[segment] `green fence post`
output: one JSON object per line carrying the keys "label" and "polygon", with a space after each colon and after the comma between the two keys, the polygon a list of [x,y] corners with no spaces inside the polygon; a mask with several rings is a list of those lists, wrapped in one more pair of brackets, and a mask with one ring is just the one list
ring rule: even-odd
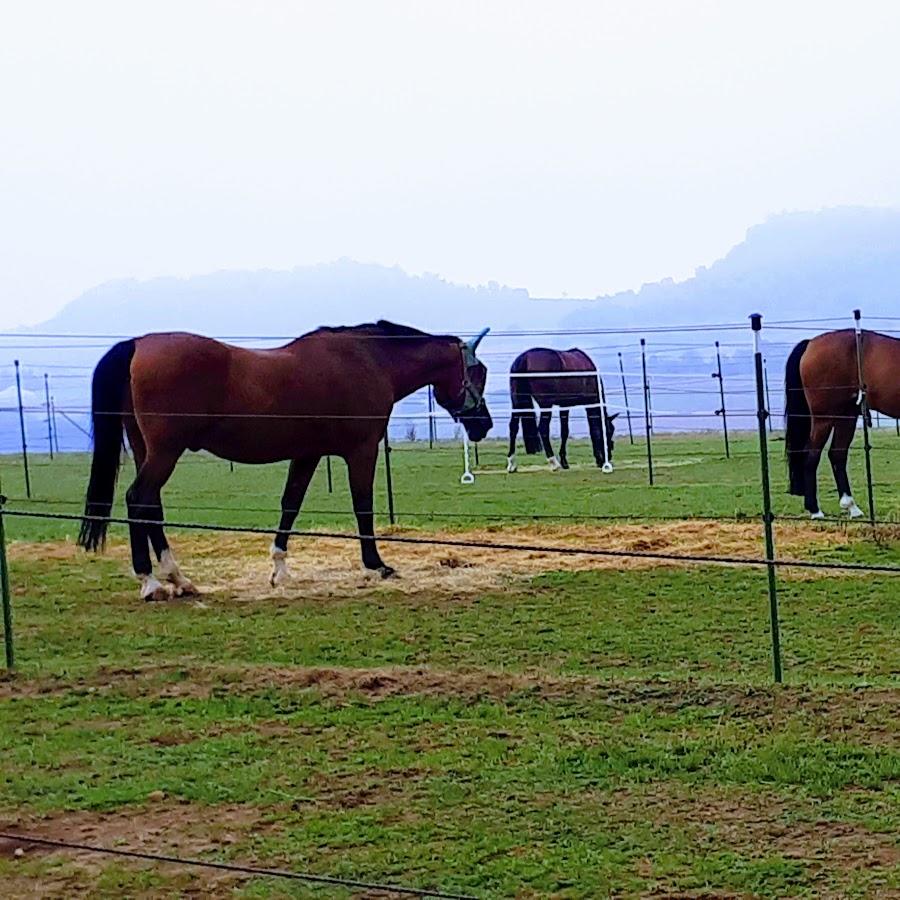
{"label": "green fence post", "polygon": [[649,484],[652,486],[654,482],[651,432],[652,434],[652,422],[650,414],[650,401],[649,384],[647,376],[645,342],[644,338],[640,338],[641,351],[644,405],[645,415],[645,426],[647,451],[648,473]]}
{"label": "green fence post", "polygon": [[774,561],[775,557],[769,471],[766,421],[769,415],[765,402],[763,370],[759,341],[762,317],[759,313],[750,316],[753,334],[758,426],[760,453],[763,502],[763,516],[770,608],[770,620],[774,678],[776,683],[783,682],[782,669],[779,615]]}
{"label": "green fence post", "polygon": [[385,431],[384,440],[385,462],[386,485],[387,493],[389,517],[389,521],[391,525],[395,525],[395,514],[391,465],[391,457],[392,449],[390,445],[388,431],[389,425]]}
{"label": "green fence post", "polygon": [[725,400],[724,383],[721,362],[720,349],[720,345],[719,341],[715,341],[717,367],[717,371],[711,374],[713,378],[718,379],[721,407],[716,412],[716,416],[721,415],[722,419],[726,458],[730,458],[730,453],[727,422],[727,416]]}
{"label": "green fence post", "polygon": [[870,413],[867,400],[867,388],[864,376],[862,355],[863,349],[863,336],[860,323],[861,313],[858,308],[853,311],[855,326],[855,332],[859,387],[859,403],[863,424],[865,461],[870,524],[875,527],[876,516],[871,461],[871,446],[869,425]]}
{"label": "green fence post", "polygon": [[8,671],[12,672],[15,666],[12,625],[11,597],[6,550],[5,531],[3,512],[3,506],[7,499],[0,493],[0,595],[2,595],[2,608],[6,666]]}

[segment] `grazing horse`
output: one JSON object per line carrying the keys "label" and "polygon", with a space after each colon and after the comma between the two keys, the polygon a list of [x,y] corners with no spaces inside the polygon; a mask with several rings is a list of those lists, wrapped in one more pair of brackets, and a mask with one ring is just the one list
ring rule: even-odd
{"label": "grazing horse", "polygon": [[120,459],[124,428],[133,452],[138,475],[126,493],[133,567],[145,600],[167,599],[169,592],[153,575],[148,543],[156,553],[162,575],[179,595],[197,592],[180,571],[164,535],[160,492],[185,450],[204,450],[233,462],[261,464],[290,460],[279,528],[271,548],[273,585],[285,579],[288,538],[319,460],[326,455],[343,457],[347,464],[353,506],[357,520],[364,566],[388,578],[395,571],[383,562],[376,547],[373,524],[373,484],[379,447],[395,402],[426,385],[432,385],[436,401],[464,426],[471,441],[481,441],[493,424],[483,396],[487,370],[474,353],[488,328],[468,343],[451,336],[437,336],[381,320],[375,324],[319,329],[276,349],[245,349],[187,333],[156,333],[118,343],[97,364],[92,383],[93,458],[79,545],[94,551],[104,544]]}
{"label": "grazing horse", "polygon": [[854,518],[864,515],[853,498],[847,471],[848,451],[854,435],[860,410],[861,386],[865,384],[867,407],[893,418],[900,418],[900,340],[873,331],[862,331],[859,336],[861,351],[858,357],[856,333],[851,328],[827,333],[796,344],[787,361],[785,376],[786,404],[786,448],[791,494],[804,497],[806,509],[814,519],[824,517],[817,499],[817,470],[823,448],[831,434],[831,445],[828,453],[840,498],[840,508]]}
{"label": "grazing horse", "polygon": [[[516,443],[520,421],[527,454],[535,454],[543,448],[552,471],[569,468],[567,457],[567,443],[569,435],[569,412],[572,407],[585,406],[595,461],[606,473],[612,471],[614,420],[618,414],[607,416],[605,393],[594,363],[587,354],[577,348],[564,351],[543,348],[532,348],[519,355],[511,366],[510,389],[512,411],[509,428],[509,445],[507,472],[517,472]],[[550,423],[554,404],[560,408],[560,452],[558,457],[554,454],[550,439]],[[540,409],[540,420],[535,419],[534,404]],[[583,376],[567,374],[584,372]]]}

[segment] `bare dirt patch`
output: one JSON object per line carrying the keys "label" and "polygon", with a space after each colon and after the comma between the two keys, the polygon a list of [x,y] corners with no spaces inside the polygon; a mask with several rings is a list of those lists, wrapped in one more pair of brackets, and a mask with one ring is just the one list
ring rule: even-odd
{"label": "bare dirt patch", "polygon": [[611,817],[655,822],[658,827],[685,829],[696,843],[698,854],[725,849],[749,858],[780,856],[802,862],[822,887],[854,870],[870,868],[887,869],[900,864],[900,839],[894,834],[870,830],[861,823],[825,819],[811,802],[764,792],[729,791],[694,786],[689,790],[670,783],[646,788],[630,788],[580,799],[606,808]]}
{"label": "bare dirt patch", "polygon": [[[47,817],[24,816],[0,822],[0,830],[47,839],[87,845],[190,858],[216,853],[268,828],[260,809],[240,806],[199,807],[188,804],[166,805],[156,802],[140,807],[106,812],[84,811],[68,812]],[[25,862],[34,857],[63,854],[68,863],[49,877],[14,876],[16,897],[60,897],[83,896],[99,874],[115,857],[82,850],[60,850],[31,842],[2,839],[0,843],[0,857]],[[178,871],[180,889],[192,894],[201,889],[204,896],[228,896],[241,877],[226,873],[185,868]],[[135,867],[151,863],[128,862]]]}
{"label": "bare dirt patch", "polygon": [[[360,568],[358,542],[317,537],[293,539],[289,558],[290,582],[274,589],[269,584],[268,538],[258,536],[206,535],[179,536],[174,543],[183,567],[205,594],[241,602],[277,598],[326,599],[365,595],[414,595],[426,592],[459,599],[549,571],[639,570],[662,566],[679,567],[691,564],[681,556],[762,558],[761,529],[757,522],[720,522],[687,520],[668,523],[638,524],[497,526],[454,532],[389,529],[383,533],[382,554],[398,571],[398,577],[385,580]],[[805,551],[836,546],[847,539],[843,533],[797,522],[779,532],[779,556],[802,558]],[[78,551],[71,543],[14,543],[10,548],[11,558],[38,560],[74,558]],[[126,546],[115,541],[107,552],[127,564]],[[650,556],[619,556],[615,553],[663,554],[674,558],[661,559]],[[612,555],[582,555],[564,551],[589,549]],[[417,540],[435,540],[445,544],[421,543]]]}

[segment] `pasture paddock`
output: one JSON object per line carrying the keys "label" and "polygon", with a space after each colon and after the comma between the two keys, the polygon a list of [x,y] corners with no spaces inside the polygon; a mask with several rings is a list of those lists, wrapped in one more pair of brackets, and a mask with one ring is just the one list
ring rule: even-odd
{"label": "pasture paddock", "polygon": [[[39,835],[493,896],[878,896],[900,894],[900,592],[896,575],[779,570],[786,685],[772,686],[764,570],[383,544],[401,578],[385,583],[359,573],[353,543],[297,538],[291,550],[296,582],[271,589],[265,536],[176,532],[173,543],[186,570],[207,590],[197,603],[141,604],[135,600],[124,529],[113,526],[110,553],[92,558],[74,550],[76,522],[7,518],[19,675],[0,683],[0,740],[3,756],[2,824]],[[399,533],[700,553],[714,549],[762,557],[756,435],[737,433],[725,460],[720,435],[656,437],[656,487],[647,488],[642,446],[617,441],[614,476],[597,471],[586,442],[574,442],[571,471],[505,473],[505,442],[485,442],[475,486],[459,486],[459,450],[400,445],[392,456]],[[20,859],[0,845],[0,876],[15,894],[160,896],[197,889],[214,896],[341,896],[331,889],[30,849]],[[182,462],[165,493],[169,519],[275,528],[284,467],[235,467],[199,455]],[[779,459],[772,460],[778,556],[898,564],[897,529],[884,525],[876,542],[867,525],[797,520]],[[88,460],[65,455],[32,468],[35,502],[11,508],[79,512]],[[299,527],[353,530],[341,465],[335,465],[335,493],[327,494],[324,469],[316,475]],[[875,483],[880,518],[900,516],[900,440],[886,430],[873,432]],[[2,458],[0,472],[7,495],[23,496],[17,459]],[[592,515],[659,517],[655,520],[591,520]],[[383,483],[375,509],[384,520]]]}

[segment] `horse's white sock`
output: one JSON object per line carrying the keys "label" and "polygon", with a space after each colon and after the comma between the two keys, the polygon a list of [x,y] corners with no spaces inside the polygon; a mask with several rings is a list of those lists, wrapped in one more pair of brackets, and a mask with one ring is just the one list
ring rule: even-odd
{"label": "horse's white sock", "polygon": [[273,562],[273,571],[270,579],[270,583],[275,586],[284,582],[290,578],[286,563],[287,551],[279,548],[273,543],[270,548],[270,556]]}
{"label": "horse's white sock", "polygon": [[513,454],[507,457],[507,473],[513,473],[517,471],[517,465],[516,456],[517,455]]}
{"label": "horse's white sock", "polygon": [[195,589],[193,584],[181,571],[170,548],[166,548],[160,556],[159,567],[160,574],[175,586],[177,595],[184,593],[195,593]]}
{"label": "horse's white sock", "polygon": [[551,471],[555,472],[561,470],[562,466],[558,458],[555,455],[548,457],[548,464]]}
{"label": "horse's white sock", "polygon": [[163,600],[168,598],[168,593],[165,588],[153,574],[138,576],[141,582],[140,595],[141,599],[149,601],[154,600]]}
{"label": "horse's white sock", "polygon": [[840,501],[840,506],[842,510],[847,512],[850,518],[858,518],[864,515],[863,511],[857,505],[852,495],[846,494],[841,496]]}

